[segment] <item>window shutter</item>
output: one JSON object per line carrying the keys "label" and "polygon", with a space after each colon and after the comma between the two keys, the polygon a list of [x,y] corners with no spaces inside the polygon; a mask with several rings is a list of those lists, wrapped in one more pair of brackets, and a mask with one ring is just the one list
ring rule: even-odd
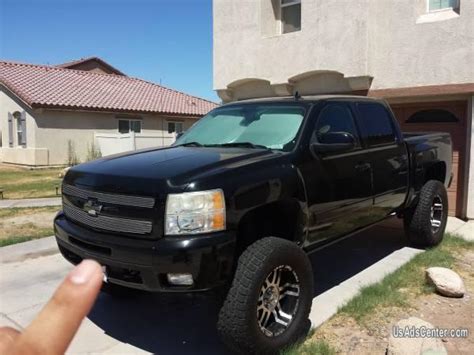
{"label": "window shutter", "polygon": [[22,110],[21,115],[20,121],[21,125],[21,132],[22,130],[21,138],[21,142],[18,143],[26,147],[27,140],[26,137],[26,112]]}
{"label": "window shutter", "polygon": [[9,138],[8,136],[9,142],[9,147],[13,147],[14,142],[13,121],[13,115],[12,113],[8,113],[8,130]]}

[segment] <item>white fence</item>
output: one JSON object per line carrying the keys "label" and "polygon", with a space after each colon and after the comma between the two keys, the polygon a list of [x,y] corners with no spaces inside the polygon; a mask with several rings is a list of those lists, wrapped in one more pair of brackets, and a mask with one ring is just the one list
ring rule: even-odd
{"label": "white fence", "polygon": [[113,154],[147,148],[168,146],[175,141],[175,137],[164,137],[160,135],[146,134],[135,134],[135,131],[128,134],[117,134],[95,133],[95,139],[100,149],[102,156],[105,156]]}

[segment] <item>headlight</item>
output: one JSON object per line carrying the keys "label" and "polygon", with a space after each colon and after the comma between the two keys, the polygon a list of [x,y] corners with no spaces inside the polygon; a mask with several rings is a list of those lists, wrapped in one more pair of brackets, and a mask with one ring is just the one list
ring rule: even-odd
{"label": "headlight", "polygon": [[225,203],[223,191],[220,189],[206,191],[185,193],[177,194],[169,194],[167,198],[165,217],[165,235],[196,234],[224,230],[226,224]]}

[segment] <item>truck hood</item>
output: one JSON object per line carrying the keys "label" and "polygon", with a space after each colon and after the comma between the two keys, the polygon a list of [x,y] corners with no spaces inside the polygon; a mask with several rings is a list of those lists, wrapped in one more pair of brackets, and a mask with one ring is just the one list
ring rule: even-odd
{"label": "truck hood", "polygon": [[101,159],[76,166],[69,170],[64,180],[66,184],[85,187],[99,191],[149,196],[151,193],[155,196],[172,192],[181,192],[195,177],[204,173],[209,174],[233,167],[268,158],[269,155],[279,155],[269,150],[239,148],[170,147],[158,149],[150,149],[105,157]]}

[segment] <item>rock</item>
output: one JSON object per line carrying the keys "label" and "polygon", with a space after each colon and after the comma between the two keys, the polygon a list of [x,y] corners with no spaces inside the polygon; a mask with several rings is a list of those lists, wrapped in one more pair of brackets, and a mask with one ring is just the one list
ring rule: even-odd
{"label": "rock", "polygon": [[465,290],[463,281],[459,275],[453,271],[449,269],[440,267],[431,267],[426,270],[426,276],[429,281],[434,284],[437,291],[442,295],[449,297],[463,297]]}
{"label": "rock", "polygon": [[416,331],[420,331],[421,329],[434,328],[433,325],[419,318],[413,317],[400,320],[393,328],[389,340],[386,354],[391,355],[431,354],[441,355],[448,354],[440,338],[416,336]]}

